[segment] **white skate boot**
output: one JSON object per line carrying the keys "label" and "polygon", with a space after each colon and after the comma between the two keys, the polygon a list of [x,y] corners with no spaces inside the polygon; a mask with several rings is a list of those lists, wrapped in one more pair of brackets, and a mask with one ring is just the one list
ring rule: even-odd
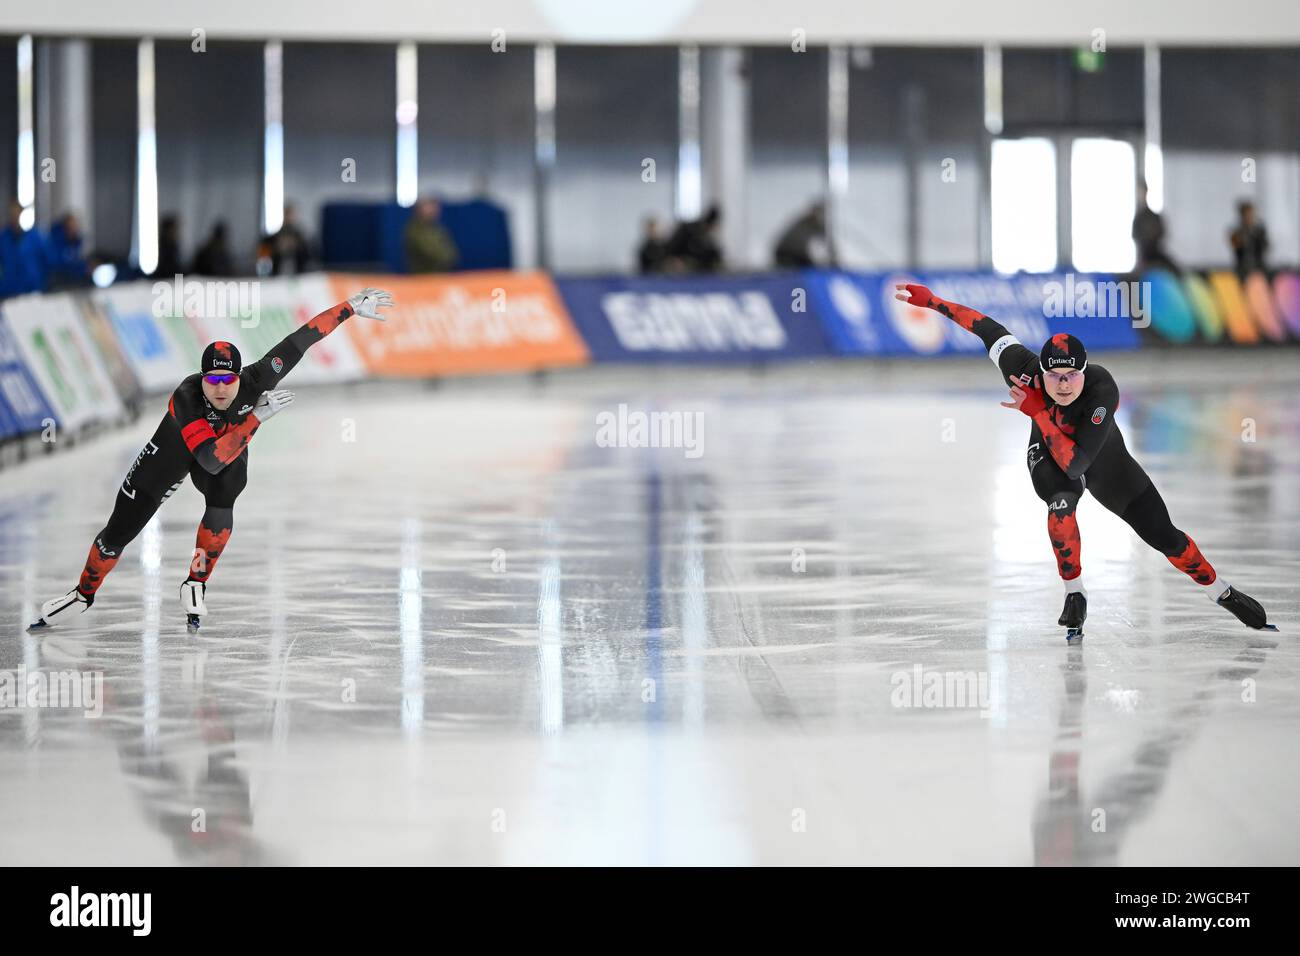
{"label": "white skate boot", "polygon": [[75,588],[63,595],[49,600],[42,605],[40,617],[27,628],[29,632],[50,627],[57,623],[64,623],[79,616],[91,607],[94,601],[94,595],[85,595]]}
{"label": "white skate boot", "polygon": [[201,621],[201,615],[206,614],[205,596],[206,592],[206,583],[187,579],[181,586],[180,591],[181,602],[187,616],[187,628],[191,633],[199,630]]}

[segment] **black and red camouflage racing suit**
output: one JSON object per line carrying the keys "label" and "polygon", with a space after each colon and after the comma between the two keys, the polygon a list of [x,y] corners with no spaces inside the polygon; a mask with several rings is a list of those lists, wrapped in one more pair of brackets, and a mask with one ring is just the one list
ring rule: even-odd
{"label": "black and red camouflage racing suit", "polygon": [[[1107,369],[1088,361],[1082,391],[1069,406],[1058,406],[1044,389],[1040,391],[1047,407],[1033,416],[1026,460],[1035,492],[1048,505],[1048,531],[1062,580],[1071,581],[1081,574],[1081,543],[1075,508],[1086,487],[1105,508],[1120,516],[1148,544],[1166,556],[1172,564],[1204,586],[1214,583],[1217,574],[1191,538],[1172,524],[1166,505],[1144,469],[1130,454],[1114,417],[1120,402],[1117,384]],[[923,286],[908,285],[912,303],[934,309],[981,338],[1007,386],[1011,376],[1030,389],[1035,377],[1042,374],[1038,354],[1023,346],[1003,325],[975,310],[937,297]]]}
{"label": "black and red camouflage racing suit", "polygon": [[199,372],[186,377],[173,392],[163,419],[134,462],[118,492],[113,513],[93,543],[77,589],[92,596],[118,561],[125,546],[134,539],[161,505],[177,489],[188,473],[197,489],[205,495],[206,509],[198,530],[189,579],[207,581],[229,538],[233,525],[233,503],[247,483],[248,445],[261,423],[252,412],[261,394],[278,386],[312,345],[321,340],[354,312],[346,302],[322,312],[291,333],[256,362],[241,369],[238,393],[225,411],[217,410],[204,396]]}

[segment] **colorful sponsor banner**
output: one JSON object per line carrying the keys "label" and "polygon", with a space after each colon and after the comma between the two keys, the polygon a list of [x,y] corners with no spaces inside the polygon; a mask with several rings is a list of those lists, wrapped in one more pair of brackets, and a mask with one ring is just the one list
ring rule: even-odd
{"label": "colorful sponsor banner", "polygon": [[1229,337],[1238,344],[1255,344],[1259,341],[1260,333],[1237,276],[1231,272],[1216,272],[1208,274],[1208,284],[1214,296],[1216,304],[1225,322]]}
{"label": "colorful sponsor banner", "polygon": [[79,307],[71,294],[25,296],[6,301],[4,311],[20,355],[55,412],[55,416],[62,428],[74,430],[93,423],[115,420],[123,415],[123,406],[97,351],[82,325]]}
{"label": "colorful sponsor banner", "polygon": [[1198,330],[1204,339],[1211,342],[1226,340],[1236,344],[1253,345],[1265,338],[1275,343],[1300,337],[1300,277],[1293,273],[1278,273],[1271,283],[1263,273],[1254,273],[1242,278],[1230,271],[1215,271],[1203,276],[1190,272],[1178,276],[1156,269],[1142,277],[1153,287],[1152,326],[1164,337],[1175,342],[1185,342],[1194,338]]}
{"label": "colorful sponsor banner", "polygon": [[829,354],[830,348],[821,324],[808,308],[808,296],[796,275],[771,276],[666,278],[652,277],[562,279],[557,284],[596,361],[748,362],[770,358],[814,357]]}
{"label": "colorful sponsor banner", "polygon": [[[1186,305],[1205,340],[1216,343],[1222,341],[1226,333],[1226,328],[1212,291],[1202,276],[1189,272],[1182,277],[1182,290],[1186,298]],[[1162,282],[1178,282],[1173,276],[1166,273]]]}
{"label": "colorful sponsor banner", "polygon": [[811,270],[801,273],[815,312],[820,316],[836,352],[848,354],[887,355],[981,354],[986,348],[980,339],[940,313],[896,300],[895,285],[914,283],[926,285],[939,297],[968,306],[996,319],[1023,343],[1034,350],[1051,335],[1063,332],[1078,336],[1091,349],[1136,349],[1140,340],[1131,313],[1144,307],[1142,288],[1107,275],[1065,273],[1006,277],[988,273],[942,272],[880,274]]}
{"label": "colorful sponsor banner", "polygon": [[1300,338],[1300,276],[1295,273],[1279,273],[1274,279],[1273,288],[1275,299],[1284,324],[1294,338]]}
{"label": "colorful sponsor banner", "polygon": [[379,376],[431,376],[481,372],[503,372],[585,364],[590,356],[550,277],[540,272],[485,271],[444,276],[330,275],[336,302],[370,285],[392,291],[396,304],[384,322],[358,317],[349,318],[344,326],[368,371]]}
{"label": "colorful sponsor banner", "polygon": [[[121,349],[144,391],[154,393],[173,390],[182,378],[196,370],[201,347],[190,325],[181,314],[174,314],[170,308],[170,298],[164,298],[155,293],[155,284],[146,280],[118,285],[92,293],[91,299],[112,326]],[[156,283],[159,289],[168,289],[171,283]]]}
{"label": "colorful sponsor banner", "polygon": [[8,326],[6,316],[0,311],[0,437],[8,438],[41,430],[46,422],[55,420],[54,412],[37,383],[25,366],[15,337]]}
{"label": "colorful sponsor banner", "polygon": [[1277,342],[1286,341],[1287,335],[1273,299],[1273,294],[1266,276],[1257,272],[1247,276],[1243,282],[1244,296],[1248,307],[1254,316],[1258,327],[1268,339]]}
{"label": "colorful sponsor banner", "polygon": [[[1214,290],[1208,283],[1196,291],[1195,299],[1189,298],[1179,277],[1163,270],[1152,270],[1141,277],[1150,290],[1151,328],[1162,337],[1179,344],[1194,340],[1198,325],[1203,329],[1225,329],[1222,313],[1217,304]],[[1204,307],[1207,302],[1212,304],[1211,311],[1214,317],[1198,320],[1198,315],[1193,309],[1194,300]]]}

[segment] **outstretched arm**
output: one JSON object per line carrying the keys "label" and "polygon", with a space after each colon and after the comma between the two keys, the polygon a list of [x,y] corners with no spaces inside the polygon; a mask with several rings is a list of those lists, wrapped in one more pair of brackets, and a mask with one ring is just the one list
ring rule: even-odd
{"label": "outstretched arm", "polygon": [[322,312],[288,335],[259,360],[243,370],[241,377],[261,391],[274,389],[297,364],[309,348],[334,331],[345,319],[355,314],[381,320],[385,319],[377,310],[393,306],[392,296],[383,290],[367,288],[346,300]]}
{"label": "outstretched arm", "polygon": [[990,359],[1007,375],[1024,372],[1027,366],[1037,367],[1037,356],[1023,345],[1002,325],[992,318],[966,306],[939,298],[925,286],[917,284],[901,284],[896,286],[896,298],[909,304],[937,311],[968,331],[978,335],[988,351]]}

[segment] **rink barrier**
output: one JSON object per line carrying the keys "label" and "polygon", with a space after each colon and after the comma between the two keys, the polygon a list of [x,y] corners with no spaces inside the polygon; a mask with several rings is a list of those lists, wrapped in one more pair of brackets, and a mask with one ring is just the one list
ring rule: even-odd
{"label": "rink barrier", "polygon": [[809,269],[801,274],[814,310],[821,318],[837,354],[888,356],[960,354],[979,355],[985,351],[981,340],[938,312],[899,301],[895,296],[897,284],[923,284],[945,300],[961,303],[994,318],[1020,339],[1035,349],[1050,336],[1062,332],[1077,336],[1093,350],[1125,350],[1138,348],[1141,342],[1130,305],[1142,306],[1140,290],[1112,275],[1067,273],[1003,276],[981,272],[945,271],[870,273]]}
{"label": "rink barrier", "polygon": [[57,421],[54,410],[36,381],[28,370],[6,316],[0,311],[0,443],[7,445],[23,436],[40,432],[48,421]]}
{"label": "rink barrier", "polygon": [[824,323],[809,308],[806,285],[798,274],[715,277],[612,277],[559,279],[557,284],[572,317],[597,362],[703,363],[744,362],[820,357],[832,354]]}
{"label": "rink barrier", "polygon": [[439,276],[329,275],[337,302],[367,285],[390,290],[398,304],[384,323],[365,319],[349,320],[344,327],[368,373],[380,377],[425,377],[481,373],[519,372],[587,364],[592,357],[551,276],[539,271],[484,271]]}
{"label": "rink barrier", "polygon": [[123,420],[129,414],[101,352],[87,328],[80,298],[73,294],[62,293],[50,295],[27,295],[4,301],[3,314],[16,351],[31,377],[39,386],[59,429],[74,436],[90,428]]}
{"label": "rink barrier", "polygon": [[1152,289],[1152,329],[1163,340],[1177,344],[1199,341],[1252,347],[1266,343],[1285,343],[1300,340],[1300,275],[1292,271],[1277,272],[1272,278],[1257,272],[1242,278],[1232,271],[1214,270],[1202,274],[1191,270],[1178,276],[1164,270],[1150,270],[1141,277]]}
{"label": "rink barrier", "polygon": [[17,297],[0,303],[0,443],[51,431],[73,437],[128,418],[193,372],[204,344],[217,338],[234,342],[250,362],[306,320],[365,285],[390,288],[400,306],[387,322],[351,321],[308,352],[294,372],[294,383],[339,383],[371,378],[401,378],[528,371],[601,362],[750,363],[838,356],[981,354],[981,342],[942,316],[894,300],[894,284],[921,281],[940,295],[994,315],[1025,342],[1036,343],[1061,330],[1077,335],[1095,349],[1133,349],[1151,341],[1249,347],[1300,340],[1300,275],[1292,271],[1241,278],[1229,271],[1143,274],[1149,330],[1105,296],[1085,294],[1122,280],[1103,274],[1000,275],[960,271],[868,272],[805,270],[740,276],[614,277],[555,278],[537,271],[485,271],[441,276],[314,274],[298,277],[196,281],[184,276],[127,283],[102,290]]}

